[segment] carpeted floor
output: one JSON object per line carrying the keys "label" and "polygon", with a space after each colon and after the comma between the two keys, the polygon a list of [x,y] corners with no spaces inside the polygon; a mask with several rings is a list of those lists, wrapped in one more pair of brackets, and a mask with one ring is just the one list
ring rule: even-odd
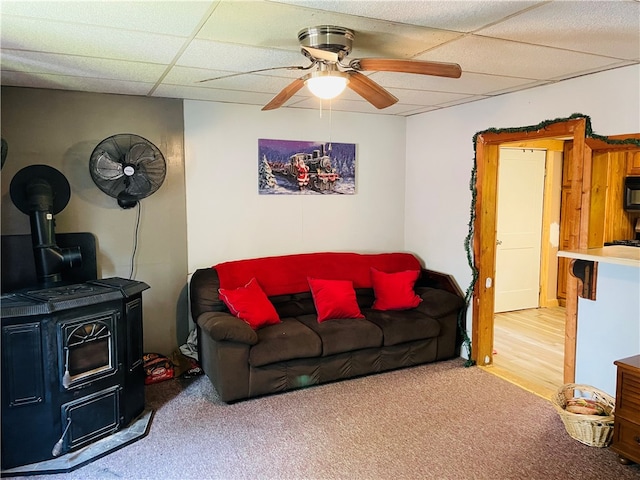
{"label": "carpeted floor", "polygon": [[147,405],[156,410],[148,436],[124,448],[69,473],[25,478],[54,480],[129,479],[223,479],[227,480],[292,479],[492,479],[640,479],[640,465],[622,466],[610,449],[585,446],[569,437],[559,417],[549,402],[478,368],[465,368],[461,359],[452,360],[245,401],[230,405],[220,402],[208,379],[203,376],[188,380],[177,379],[146,387]]}

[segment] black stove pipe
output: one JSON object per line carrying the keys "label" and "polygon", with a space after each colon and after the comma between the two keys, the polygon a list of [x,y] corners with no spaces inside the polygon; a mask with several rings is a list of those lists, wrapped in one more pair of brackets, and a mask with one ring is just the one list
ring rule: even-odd
{"label": "black stove pipe", "polygon": [[62,270],[80,266],[82,258],[79,247],[63,248],[58,247],[55,240],[55,221],[53,215],[53,203],[54,193],[50,183],[46,180],[41,178],[34,178],[27,183],[25,192],[29,210],[31,233],[37,277],[39,282],[46,285],[62,281]]}

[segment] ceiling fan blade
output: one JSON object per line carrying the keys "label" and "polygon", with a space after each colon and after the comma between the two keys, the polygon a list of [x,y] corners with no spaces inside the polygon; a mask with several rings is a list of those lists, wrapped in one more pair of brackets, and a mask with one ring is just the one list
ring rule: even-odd
{"label": "ceiling fan blade", "polygon": [[462,72],[460,65],[453,63],[449,63],[403,59],[365,58],[367,59],[355,59],[350,62],[349,66],[355,70],[362,71],[384,71],[406,73],[438,76],[454,78],[459,78]]}
{"label": "ceiling fan blade", "polygon": [[263,111],[276,109],[280,107],[288,100],[300,90],[304,85],[304,80],[301,78],[295,80],[287,86],[279,93],[266,105],[262,109]]}
{"label": "ceiling fan blade", "polygon": [[348,72],[350,79],[347,86],[377,108],[382,109],[390,106],[396,103],[398,99],[365,75],[355,71]]}
{"label": "ceiling fan blade", "polygon": [[338,54],[330,51],[309,47],[302,46],[301,48],[305,54],[307,56],[312,59],[322,60],[332,62],[338,62],[339,58]]}

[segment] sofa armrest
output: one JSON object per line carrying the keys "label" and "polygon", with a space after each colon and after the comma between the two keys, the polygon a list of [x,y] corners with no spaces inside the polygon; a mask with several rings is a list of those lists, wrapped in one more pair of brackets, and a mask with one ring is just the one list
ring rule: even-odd
{"label": "sofa armrest", "polygon": [[225,312],[229,312],[218,295],[219,283],[219,279],[215,268],[203,268],[195,271],[191,278],[189,287],[191,315],[193,319],[197,319],[203,313],[212,311]]}
{"label": "sofa armrest", "polygon": [[229,341],[243,343],[249,345],[255,345],[258,341],[258,337],[256,333],[246,322],[227,313],[223,312],[205,312],[198,317],[197,322],[203,332],[210,336],[213,339],[217,341]]}
{"label": "sofa armrest", "polygon": [[424,300],[415,308],[419,311],[430,317],[437,319],[458,311],[464,306],[464,300],[459,296],[447,291],[435,288],[423,287],[416,287],[416,293]]}
{"label": "sofa armrest", "polygon": [[453,276],[448,274],[424,268],[423,268],[420,277],[416,283],[416,287],[430,287],[444,290],[453,294],[464,298],[465,295]]}

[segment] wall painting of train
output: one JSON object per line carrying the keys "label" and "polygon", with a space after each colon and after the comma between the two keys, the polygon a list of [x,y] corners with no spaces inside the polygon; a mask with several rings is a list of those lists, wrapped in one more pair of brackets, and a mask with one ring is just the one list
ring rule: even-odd
{"label": "wall painting of train", "polygon": [[355,144],[328,142],[296,141],[265,139],[258,139],[258,190],[260,195],[287,194],[354,194],[355,190],[356,167],[355,162]]}

